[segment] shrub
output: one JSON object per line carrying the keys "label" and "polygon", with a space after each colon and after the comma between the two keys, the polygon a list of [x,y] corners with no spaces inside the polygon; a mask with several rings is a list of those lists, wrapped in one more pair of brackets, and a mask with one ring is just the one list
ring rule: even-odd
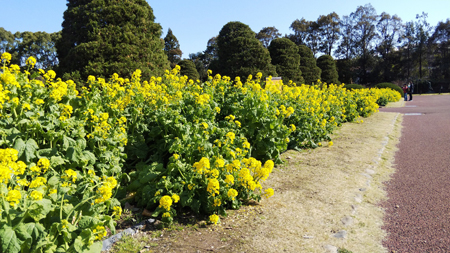
{"label": "shrub", "polygon": [[336,63],[332,56],[328,55],[321,55],[317,60],[317,65],[321,70],[321,81],[330,84],[340,84],[338,80],[338,73],[336,67]]}
{"label": "shrub", "polygon": [[343,87],[349,90],[356,89],[363,89],[366,88],[362,85],[358,84],[345,84]]}
{"label": "shrub", "polygon": [[277,73],[282,79],[287,81],[291,80],[295,83],[301,85],[304,81],[300,67],[300,56],[298,53],[298,48],[296,44],[290,40],[286,38],[277,38],[272,40],[268,48],[272,60],[272,64],[275,65]]}
{"label": "shrub", "polygon": [[402,88],[395,84],[386,82],[384,83],[379,83],[375,85],[375,87],[380,89],[383,88],[389,88],[396,91],[400,93],[401,97],[403,97],[404,93],[402,89]]}
{"label": "shrub", "polygon": [[179,61],[178,64],[180,67],[180,75],[184,76],[185,74],[188,78],[189,79],[193,79],[191,80],[196,81],[200,79],[199,74],[197,70],[194,62],[190,60],[186,59]]}

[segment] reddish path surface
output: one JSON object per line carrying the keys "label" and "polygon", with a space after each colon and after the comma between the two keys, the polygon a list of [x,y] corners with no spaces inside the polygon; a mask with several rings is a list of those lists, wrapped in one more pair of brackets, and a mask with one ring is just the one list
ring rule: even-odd
{"label": "reddish path surface", "polygon": [[[399,149],[395,156],[396,172],[393,177],[386,185],[389,199],[381,205],[386,211],[384,228],[388,234],[387,240],[382,244],[392,252],[450,252],[450,95],[422,96],[415,95],[412,101],[405,102],[405,107],[399,108],[381,108],[380,112],[399,112],[404,113],[403,127],[399,145]],[[421,115],[407,115],[412,113],[421,113]]]}

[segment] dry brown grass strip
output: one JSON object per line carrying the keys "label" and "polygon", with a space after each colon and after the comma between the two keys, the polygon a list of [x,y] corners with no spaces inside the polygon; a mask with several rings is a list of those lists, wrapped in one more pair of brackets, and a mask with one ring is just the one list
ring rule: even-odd
{"label": "dry brown grass strip", "polygon": [[[274,188],[275,196],[261,202],[259,212],[253,216],[252,222],[242,224],[241,231],[251,231],[245,238],[242,250],[246,252],[324,252],[324,245],[331,245],[355,252],[383,252],[387,250],[382,247],[382,241],[386,233],[381,229],[384,211],[376,204],[387,197],[383,185],[394,171],[392,164],[400,134],[402,116],[396,113],[377,113],[360,123],[345,123],[333,136],[334,146],[296,152],[298,151],[288,151],[282,155],[286,163],[276,168],[264,186]],[[345,239],[333,237],[334,233],[344,230],[348,233]],[[351,217],[352,223],[345,226],[341,220],[346,216]],[[370,170],[376,172],[369,177]],[[358,197],[362,197],[362,202],[358,203]]]}

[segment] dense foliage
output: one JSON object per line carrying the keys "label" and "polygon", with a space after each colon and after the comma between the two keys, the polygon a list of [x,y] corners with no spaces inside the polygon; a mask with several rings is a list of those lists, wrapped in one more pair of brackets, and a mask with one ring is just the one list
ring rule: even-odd
{"label": "dense foliage", "polygon": [[85,81],[89,75],[108,77],[117,72],[120,76],[129,77],[135,69],[141,69],[143,77],[149,78],[153,75],[161,75],[168,66],[167,56],[163,52],[164,45],[160,38],[161,34],[161,26],[154,22],[155,18],[152,9],[145,0],[114,1],[82,1],[68,0],[67,9],[64,13],[64,20],[62,24],[61,39],[57,41],[56,45],[59,61],[59,72],[64,73],[78,72]]}
{"label": "dense foliage", "polygon": [[265,76],[274,75],[276,74],[275,67],[271,64],[271,60],[269,52],[255,36],[255,33],[251,30],[249,26],[240,22],[230,22],[223,26],[217,38],[217,63],[210,67],[212,70],[233,78],[238,76],[244,79],[250,74],[255,75],[260,72]]}
{"label": "dense foliage", "polygon": [[338,78],[338,73],[336,67],[336,63],[333,58],[329,55],[321,55],[317,60],[317,65],[321,70],[321,81],[328,83],[339,83]]}
{"label": "dense foliage", "polygon": [[379,83],[374,86],[377,88],[389,88],[396,91],[403,97],[404,93],[402,88],[399,86],[395,84],[391,83]]}
{"label": "dense foliage", "polygon": [[344,86],[343,87],[349,90],[354,89],[364,89],[365,87],[361,85],[357,84],[344,84]]}
{"label": "dense foliage", "polygon": [[193,61],[184,59],[186,60],[181,60],[178,64],[180,67],[180,73],[183,77],[185,74],[188,78],[196,81],[200,79],[199,73],[197,71],[196,66]]}
{"label": "dense foliage", "polygon": [[273,40],[272,40],[268,48],[270,55],[272,59],[272,63],[276,68],[277,73],[283,80],[290,81],[299,85],[305,83],[300,68],[300,56],[298,53],[298,47],[293,42],[286,38],[278,38]]}
{"label": "dense foliage", "polygon": [[298,48],[298,52],[300,56],[300,69],[302,73],[302,77],[304,78],[306,84],[310,85],[317,82],[317,80],[321,80],[321,74],[322,70],[316,65],[316,60],[311,50],[307,46],[303,45],[299,45]]}
{"label": "dense foliage", "polygon": [[181,60],[182,54],[178,40],[169,27],[167,35],[164,38],[164,51],[166,54],[170,63],[170,67],[173,68],[177,65],[180,60]]}
{"label": "dense foliage", "polygon": [[0,27],[0,53],[7,52],[11,54],[11,63],[23,66],[28,57],[32,56],[36,58],[37,60],[38,67],[45,69],[51,69],[58,65],[58,59],[56,53],[55,43],[60,37],[60,32],[55,33],[37,32],[17,32],[14,34]]}

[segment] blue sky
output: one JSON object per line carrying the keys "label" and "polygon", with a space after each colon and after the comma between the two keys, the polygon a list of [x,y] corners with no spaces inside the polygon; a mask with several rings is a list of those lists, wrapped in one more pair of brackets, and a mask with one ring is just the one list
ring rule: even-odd
{"label": "blue sky", "polygon": [[[156,0],[146,0],[153,9],[156,20],[163,28],[164,37],[170,27],[179,41],[184,58],[188,58],[189,54],[205,50],[207,42],[211,37],[216,36],[226,23],[232,21],[239,21],[250,26],[253,31],[258,32],[264,27],[275,26],[283,35],[292,33],[289,27],[294,20],[304,18],[311,21],[316,20],[321,15],[326,15],[334,11],[341,17],[355,11],[357,7],[370,3],[375,9],[378,14],[385,12],[391,15],[397,14],[404,22],[415,20],[415,14],[428,13],[428,21],[433,27],[440,21],[444,21],[450,17],[450,0],[331,0],[258,0],[204,0],[186,1],[174,0],[170,1]],[[0,27],[12,32],[36,31],[55,32],[60,30],[67,1],[63,0],[0,0],[1,11],[0,20]]]}

